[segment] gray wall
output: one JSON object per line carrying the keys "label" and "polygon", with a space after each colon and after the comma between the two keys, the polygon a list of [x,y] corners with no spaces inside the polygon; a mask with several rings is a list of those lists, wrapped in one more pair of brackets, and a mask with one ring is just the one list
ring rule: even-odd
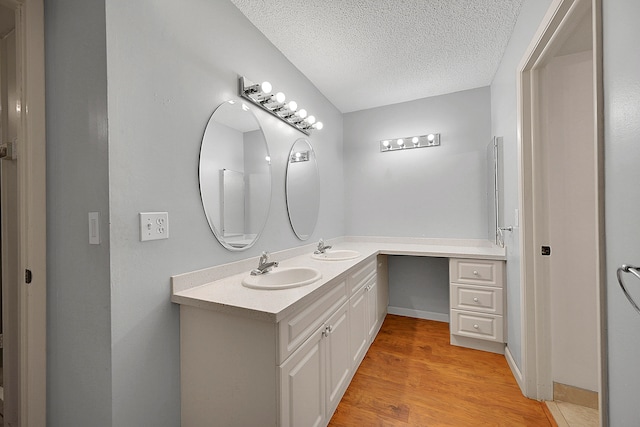
{"label": "gray wall", "polygon": [[[486,194],[487,173],[486,147],[491,139],[490,126],[490,90],[486,87],[350,113],[344,115],[345,201],[347,235],[486,239],[488,210]],[[448,281],[443,281],[437,269],[425,268],[425,260],[417,258],[389,257],[390,305],[397,308],[418,311],[424,314],[443,311],[442,306],[426,297],[428,287],[432,287],[434,301]],[[391,152],[379,152],[379,140],[430,134],[441,133],[441,146]]]}
{"label": "gray wall", "polygon": [[[237,75],[260,81],[266,79],[324,122],[325,127],[310,138],[320,165],[322,207],[316,231],[310,239],[329,238],[345,234],[342,182],[342,115],[228,1],[191,0],[188,7],[176,1],[75,1],[51,0],[46,3],[47,65],[49,256],[49,403],[48,426],[92,425],[143,426],[177,426],[180,418],[179,351],[179,308],[170,302],[169,276],[257,255],[264,250],[275,251],[304,244],[296,238],[287,219],[284,189],[286,159],[292,143],[303,134],[258,111],[266,135],[272,157],[273,193],[270,215],[262,239],[246,253],[227,252],[215,239],[207,224],[200,201],[197,172],[200,143],[208,118],[219,103],[237,95]],[[170,239],[140,243],[138,213],[145,211],[169,211]],[[103,244],[88,246],[87,211],[99,211],[103,219]]]}
{"label": "gray wall", "polygon": [[[494,136],[503,137],[503,157],[504,211],[499,213],[503,220],[501,226],[515,225],[515,211],[518,207],[518,176],[516,75],[519,64],[552,0],[525,0],[511,38],[491,86],[491,131]],[[507,277],[507,323],[508,327],[507,344],[517,366],[522,369],[521,301],[519,227],[516,227],[512,233],[505,233],[505,243],[507,251],[506,273]]]}
{"label": "gray wall", "polygon": [[[109,168],[107,126],[107,75],[104,0],[53,0],[45,2],[47,183],[47,426],[111,426],[112,376],[111,355],[111,315],[109,209]],[[88,214],[91,210],[101,213],[101,245],[88,245]]]}
{"label": "gray wall", "polygon": [[[609,396],[610,426],[637,426],[640,419],[640,406],[637,399],[640,394],[640,365],[637,358],[640,353],[640,316],[623,296],[616,279],[616,269],[623,264],[640,265],[640,192],[637,185],[640,180],[640,170],[637,163],[640,158],[640,120],[638,114],[640,110],[640,58],[637,53],[640,28],[637,24],[637,18],[640,14],[640,3],[625,1],[603,1],[603,10],[605,146],[605,198],[607,279],[607,297]],[[626,284],[635,296],[636,301],[640,301],[638,280],[630,274],[625,274]]]}
{"label": "gray wall", "polygon": [[[490,126],[490,92],[488,87],[459,92],[345,114],[344,118],[346,221],[347,233],[351,235],[414,237],[486,238],[487,209],[486,202],[486,173],[485,148],[491,139]],[[379,140],[427,134],[441,133],[441,146],[380,153]]]}
{"label": "gray wall", "polygon": [[388,256],[389,268],[388,272],[390,285],[389,300],[389,309],[397,314],[412,315],[435,320],[446,321],[449,317],[450,306],[449,299],[449,258],[400,256]]}

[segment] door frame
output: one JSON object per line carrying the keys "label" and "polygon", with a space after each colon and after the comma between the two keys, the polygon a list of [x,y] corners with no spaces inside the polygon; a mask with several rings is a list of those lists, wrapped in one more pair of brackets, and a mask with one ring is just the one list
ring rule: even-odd
{"label": "door frame", "polygon": [[549,287],[546,268],[543,264],[539,250],[543,237],[540,226],[544,229],[546,222],[542,214],[545,206],[542,190],[540,154],[541,123],[537,113],[539,104],[538,89],[539,82],[538,71],[554,53],[590,6],[592,11],[594,86],[594,141],[596,180],[593,184],[596,191],[596,206],[593,207],[597,217],[595,235],[597,242],[598,309],[596,314],[598,326],[599,404],[600,409],[601,425],[607,425],[606,324],[606,280],[604,240],[604,167],[602,51],[601,0],[553,0],[518,68],[517,78],[519,185],[519,207],[521,215],[520,264],[520,276],[522,287],[522,388],[525,396],[540,400],[553,400],[553,387],[551,373],[551,328],[549,306]]}
{"label": "door frame", "polygon": [[[23,278],[18,285],[19,381],[19,424],[24,427],[46,426],[46,162],[45,139],[45,70],[44,43],[44,0],[0,0],[0,4],[15,11],[17,81],[21,111],[17,145],[18,191],[19,277]],[[26,269],[31,272],[31,283],[26,283]]]}

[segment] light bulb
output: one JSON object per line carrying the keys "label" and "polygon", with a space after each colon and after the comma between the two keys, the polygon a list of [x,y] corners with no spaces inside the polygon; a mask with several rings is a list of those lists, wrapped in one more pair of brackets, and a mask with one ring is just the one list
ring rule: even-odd
{"label": "light bulb", "polygon": [[275,100],[279,103],[284,103],[284,102],[286,98],[285,94],[281,92],[278,92],[275,96]]}
{"label": "light bulb", "polygon": [[297,113],[300,118],[304,119],[307,115],[307,111],[304,109],[300,109]]}
{"label": "light bulb", "polygon": [[265,159],[267,162],[270,162],[271,160],[270,156],[266,156]]}
{"label": "light bulb", "polygon": [[386,140],[385,140],[382,142],[383,146],[388,147],[389,147],[390,143],[390,141]]}
{"label": "light bulb", "polygon": [[272,88],[272,85],[267,81],[266,81],[261,84],[261,88],[262,92],[266,94],[271,92]]}
{"label": "light bulb", "polygon": [[293,112],[295,112],[297,109],[297,103],[294,101],[290,101],[288,104],[288,109]]}
{"label": "light bulb", "polygon": [[418,145],[419,142],[419,138],[418,137],[414,137],[413,136],[412,141],[414,145]]}
{"label": "light bulb", "polygon": [[308,116],[306,120],[309,124],[313,125],[315,123],[316,119],[313,115],[309,115],[311,116]]}
{"label": "light bulb", "polygon": [[397,139],[397,141],[396,141],[398,146],[403,146],[404,144],[404,140],[402,139]]}
{"label": "light bulb", "polygon": [[299,159],[301,157],[301,153],[300,152],[296,152],[295,155],[295,157]]}
{"label": "light bulb", "polygon": [[435,135],[434,134],[430,134],[427,136],[427,140],[431,142],[434,141],[435,137]]}
{"label": "light bulb", "polygon": [[314,128],[318,130],[321,130],[323,127],[323,123],[319,121],[315,123]]}

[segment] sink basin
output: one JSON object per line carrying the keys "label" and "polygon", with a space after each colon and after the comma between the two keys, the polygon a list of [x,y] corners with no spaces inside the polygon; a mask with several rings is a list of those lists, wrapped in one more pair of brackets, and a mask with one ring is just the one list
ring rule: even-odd
{"label": "sink basin", "polygon": [[255,276],[249,275],[242,279],[242,284],[246,287],[256,289],[272,290],[293,288],[308,285],[317,281],[322,277],[321,273],[317,269],[306,267],[292,267],[290,268],[276,268],[264,274]]}
{"label": "sink basin", "polygon": [[327,250],[325,253],[317,254],[316,253],[312,254],[312,258],[320,260],[335,261],[340,261],[353,259],[359,257],[360,255],[359,251],[344,249],[337,249],[335,250]]}

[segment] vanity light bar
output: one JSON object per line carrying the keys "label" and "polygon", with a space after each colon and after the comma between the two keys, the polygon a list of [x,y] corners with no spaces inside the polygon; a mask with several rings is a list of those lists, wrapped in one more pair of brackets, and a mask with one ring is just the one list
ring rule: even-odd
{"label": "vanity light bar", "polygon": [[286,97],[284,93],[280,92],[272,94],[272,85],[268,82],[254,84],[244,77],[239,77],[239,92],[240,96],[247,100],[306,135],[310,135],[311,131],[315,129],[320,130],[323,128],[322,122],[317,121],[313,115],[309,115],[305,109],[298,109],[298,104],[294,101],[286,102]]}
{"label": "vanity light bar", "polygon": [[440,145],[440,134],[430,134],[424,135],[401,138],[380,140],[380,151],[383,152],[420,148],[431,147]]}
{"label": "vanity light bar", "polygon": [[294,163],[303,162],[309,161],[309,151],[303,151],[299,152],[296,152],[290,156],[290,163]]}

